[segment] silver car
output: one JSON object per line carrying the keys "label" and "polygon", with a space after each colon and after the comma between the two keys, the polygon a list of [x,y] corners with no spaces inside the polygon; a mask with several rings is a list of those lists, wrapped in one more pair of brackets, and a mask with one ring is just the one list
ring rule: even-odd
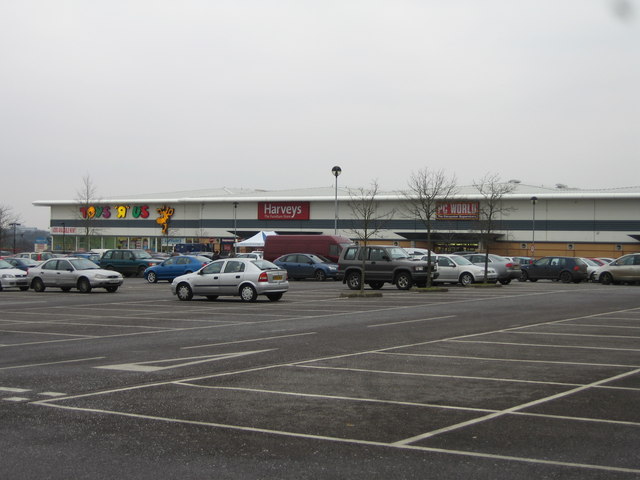
{"label": "silver car", "polygon": [[640,253],[635,253],[622,256],[612,262],[597,269],[594,273],[593,281],[597,281],[606,285],[621,282],[640,282]]}
{"label": "silver car", "polygon": [[[459,255],[446,255],[438,254],[436,260],[439,275],[437,279],[437,283],[460,283],[463,287],[473,283],[485,281],[484,276],[484,268],[473,264],[469,259]],[[487,282],[496,282],[497,278],[497,273],[491,266],[487,271]]]}
{"label": "silver car", "polygon": [[207,265],[196,272],[176,277],[171,284],[171,290],[180,300],[185,301],[191,300],[194,295],[204,296],[209,300],[214,300],[221,296],[239,296],[243,301],[252,302],[256,300],[259,295],[264,295],[271,301],[278,301],[288,289],[287,271],[266,260],[245,258],[229,258],[215,261]]}
{"label": "silver car", "polygon": [[493,254],[479,254],[468,254],[463,256],[476,265],[482,267],[484,270],[485,261],[487,261],[489,267],[494,269],[496,271],[498,280],[501,284],[506,285],[510,283],[514,279],[520,279],[521,273],[520,264],[504,257]]}
{"label": "silver car", "polygon": [[26,271],[16,268],[8,262],[4,260],[0,260],[0,291],[6,288],[18,288],[21,290],[28,290],[28,281]]}
{"label": "silver car", "polygon": [[81,293],[89,293],[94,288],[104,288],[111,293],[115,292],[123,282],[123,275],[114,271],[102,269],[89,259],[71,257],[69,258],[53,258],[44,262],[36,267],[30,268],[27,275],[30,287],[37,292],[42,292],[48,287],[54,287],[59,288],[63,291],[69,291],[73,288],[77,288]]}

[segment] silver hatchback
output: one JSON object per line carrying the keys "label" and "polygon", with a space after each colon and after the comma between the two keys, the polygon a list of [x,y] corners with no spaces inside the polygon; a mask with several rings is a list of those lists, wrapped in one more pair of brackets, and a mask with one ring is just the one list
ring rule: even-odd
{"label": "silver hatchback", "polygon": [[635,253],[622,256],[609,264],[601,267],[596,270],[593,275],[593,280],[606,285],[614,283],[625,282],[640,282],[640,253]]}
{"label": "silver hatchback", "polygon": [[176,277],[171,284],[172,293],[177,296],[179,300],[186,301],[190,300],[195,296],[204,296],[209,300],[214,300],[221,296],[240,296],[243,301],[254,302],[259,295],[264,295],[271,301],[278,301],[288,289],[287,271],[266,260],[245,258],[229,258],[215,261],[207,265],[196,272]]}

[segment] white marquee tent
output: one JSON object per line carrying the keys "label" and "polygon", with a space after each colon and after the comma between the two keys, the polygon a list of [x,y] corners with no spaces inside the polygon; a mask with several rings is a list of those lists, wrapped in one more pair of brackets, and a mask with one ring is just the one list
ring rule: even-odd
{"label": "white marquee tent", "polygon": [[266,237],[272,235],[277,235],[277,233],[273,231],[262,231],[249,238],[243,241],[234,243],[234,247],[264,247]]}

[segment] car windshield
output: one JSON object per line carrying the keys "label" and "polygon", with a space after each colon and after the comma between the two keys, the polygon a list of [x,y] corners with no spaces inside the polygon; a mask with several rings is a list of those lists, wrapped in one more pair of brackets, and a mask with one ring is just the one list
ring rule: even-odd
{"label": "car windshield", "polygon": [[258,259],[251,262],[254,264],[260,269],[263,270],[270,270],[275,269],[280,270],[281,268],[269,261],[267,261],[262,259]]}
{"label": "car windshield", "polygon": [[581,260],[585,263],[590,266],[598,266],[600,265],[596,262],[590,259],[586,258],[582,258]]}
{"label": "car windshield", "polygon": [[134,250],[133,252],[135,257],[137,258],[144,259],[148,259],[153,257],[149,254],[149,253],[144,250]]}
{"label": "car windshield", "polygon": [[449,258],[453,261],[458,265],[473,265],[473,263],[468,259],[464,257],[457,255],[451,255]]}
{"label": "car windshield", "polygon": [[83,270],[98,269],[99,267],[93,262],[87,259],[83,258],[76,258],[78,259],[74,259],[70,260],[71,264],[73,265],[76,270]]}
{"label": "car windshield", "polygon": [[408,254],[403,248],[399,247],[392,247],[394,248],[389,248],[387,251],[390,259],[396,260],[397,259],[407,259],[411,257]]}
{"label": "car windshield", "polygon": [[3,260],[0,260],[0,269],[9,269],[14,268],[11,264]]}

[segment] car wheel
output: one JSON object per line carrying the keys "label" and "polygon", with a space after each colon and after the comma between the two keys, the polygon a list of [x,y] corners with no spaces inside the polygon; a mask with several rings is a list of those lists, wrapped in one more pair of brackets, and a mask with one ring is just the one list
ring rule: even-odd
{"label": "car wheel", "polygon": [[273,302],[279,301],[282,298],[283,294],[282,292],[278,293],[274,293],[268,294],[266,295],[269,300]]}
{"label": "car wheel", "polygon": [[142,266],[140,266],[137,271],[136,274],[136,276],[141,277],[143,276],[146,269],[146,267]]}
{"label": "car wheel", "polygon": [[180,301],[188,301],[192,299],[193,297],[193,292],[189,284],[187,283],[180,283],[177,287],[176,292],[177,295]]}
{"label": "car wheel", "polygon": [[518,280],[521,282],[526,282],[529,278],[529,276],[527,272],[523,270],[521,271],[521,275]]}
{"label": "car wheel", "polygon": [[86,278],[82,278],[78,280],[77,289],[82,293],[90,293],[92,288],[91,287],[89,280]]}
{"label": "car wheel", "polygon": [[385,282],[377,281],[372,281],[374,282],[369,282],[368,284],[372,289],[377,290],[381,289],[383,287],[384,283]]}
{"label": "car wheel", "polygon": [[611,274],[607,272],[605,272],[600,275],[600,283],[605,285],[609,285],[613,283],[613,278]]}
{"label": "car wheel", "polygon": [[346,278],[346,283],[349,289],[354,290],[359,290],[361,287],[361,276],[360,272],[354,271],[348,274]]}
{"label": "car wheel", "polygon": [[158,279],[157,275],[156,273],[152,271],[147,274],[147,281],[150,283],[157,283]]}
{"label": "car wheel", "polygon": [[401,290],[409,290],[413,285],[413,281],[411,275],[405,272],[402,272],[396,276],[396,287]]}
{"label": "car wheel", "polygon": [[217,300],[218,296],[219,295],[207,295],[206,297],[208,301],[213,301]]}
{"label": "car wheel", "polygon": [[44,283],[43,282],[40,278],[35,278],[32,282],[32,288],[37,292],[44,292],[46,288]]}
{"label": "car wheel", "polygon": [[117,291],[118,290],[118,286],[107,286],[109,287],[105,287],[106,291],[110,293],[113,293]]}
{"label": "car wheel", "polygon": [[240,287],[240,296],[242,300],[243,301],[248,302],[252,302],[256,301],[257,297],[257,293],[254,287],[248,284],[245,284]]}
{"label": "car wheel", "polygon": [[325,272],[319,269],[314,272],[314,279],[317,281],[325,281],[327,277]]}
{"label": "car wheel", "polygon": [[572,281],[572,277],[571,273],[567,271],[564,271],[560,273],[560,277],[559,278],[562,283],[569,283]]}
{"label": "car wheel", "polygon": [[466,272],[459,277],[459,283],[463,286],[465,287],[473,283],[474,278],[473,277],[470,273]]}

